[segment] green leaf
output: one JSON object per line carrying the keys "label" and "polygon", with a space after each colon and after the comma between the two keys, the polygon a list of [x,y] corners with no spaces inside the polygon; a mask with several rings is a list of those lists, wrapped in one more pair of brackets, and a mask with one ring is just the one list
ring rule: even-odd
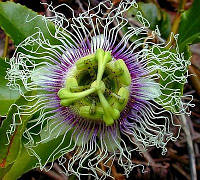
{"label": "green leaf", "polygon": [[0,166],[0,178],[1,180],[10,169],[12,166],[12,164],[11,164],[5,168],[1,168]]}
{"label": "green leaf", "polygon": [[138,5],[138,9],[137,9],[134,7],[132,7],[128,10],[127,15],[129,17],[133,16],[131,15],[137,15],[135,14],[139,11],[138,10],[142,13],[143,17],[149,21],[151,26],[150,27],[151,29],[155,29],[158,21],[159,18],[160,20],[160,15],[158,10],[156,6],[152,3],[147,3],[139,2]]}
{"label": "green leaf", "polygon": [[[4,120],[2,125],[0,129],[0,138],[1,136],[0,145],[0,166],[2,167],[6,167],[10,164],[14,162],[20,150],[21,142],[21,138],[24,131],[27,123],[30,118],[30,116],[26,115],[20,115],[18,111],[18,107],[17,106],[23,105],[27,105],[31,106],[34,102],[35,101],[29,102],[23,98],[25,97],[20,96],[20,97],[15,103],[15,105],[11,106],[6,119]],[[10,133],[9,132],[14,122],[16,125],[16,129],[15,127],[14,132]],[[35,92],[29,92],[25,94],[28,95],[35,95]],[[14,119],[15,117],[15,121]]]}
{"label": "green leaf", "polygon": [[[167,73],[160,71],[160,73],[159,73],[162,78],[166,78],[164,79],[160,79],[159,83],[160,85],[166,87],[162,89],[161,90],[162,94],[160,95],[159,99],[156,99],[159,103],[160,104],[166,109],[170,111],[175,113],[180,111],[180,105],[179,101],[177,104],[177,100],[179,100],[183,93],[183,89],[184,85],[176,81],[171,81],[171,78],[166,76],[168,76],[168,74]],[[180,77],[183,76],[182,72],[179,71],[178,74],[179,72]],[[172,96],[172,93],[174,96],[174,92],[178,93],[175,96],[177,97]]]}
{"label": "green leaf", "polygon": [[160,21],[158,22],[158,26],[161,33],[161,36],[166,39],[167,39],[171,31],[171,21],[170,16],[167,12],[163,11],[161,11],[161,17],[162,17]]}
{"label": "green leaf", "polygon": [[12,2],[6,1],[8,2],[0,2],[0,25],[3,30],[9,35],[16,45],[20,43],[25,39],[36,32],[38,32],[39,27],[44,34],[44,37],[54,44],[56,43],[56,39],[52,37],[48,30],[49,29],[52,34],[55,33],[55,27],[53,23],[49,21],[47,21],[47,25],[45,22],[42,16],[37,15],[37,13],[26,7]]}
{"label": "green leaf", "polygon": [[178,33],[179,35],[178,43],[179,45],[180,50],[182,53],[184,49],[186,45],[187,45],[200,42],[200,12],[199,14],[200,1],[198,0],[194,0],[192,7],[188,10],[183,13],[182,12],[181,19]]}
{"label": "green leaf", "polygon": [[[35,147],[33,149],[38,156],[39,157],[41,158],[41,163],[43,164],[46,162],[44,161],[52,162],[58,158],[62,155],[63,155],[64,151],[61,151],[62,149],[67,147],[69,145],[68,149],[69,147],[70,149],[73,144],[70,145],[71,136],[71,132],[70,132],[66,135],[68,136],[61,135],[56,138],[52,139],[45,143],[41,143],[39,144]],[[36,163],[38,163],[38,159],[34,156],[30,156],[26,148],[24,147],[23,147],[14,164],[10,170],[5,176],[2,180],[16,179],[26,172],[34,168],[40,166]],[[52,153],[54,152],[55,156],[52,156]],[[62,144],[61,145],[61,146],[58,145]],[[56,154],[55,152],[53,151],[56,151]],[[64,142],[63,140],[64,138]]]}
{"label": "green leaf", "polygon": [[[15,162],[12,166],[6,173],[2,174],[2,180],[16,180],[27,171],[29,170],[29,169],[33,169],[32,164],[29,164],[30,161],[35,161],[35,160],[30,158],[33,158],[27,153],[26,149],[22,149],[17,158]],[[3,171],[3,168],[0,168],[0,171]],[[23,167],[28,167],[28,169],[28,170],[25,168]],[[20,171],[22,172],[19,172]]]}
{"label": "green leaf", "polygon": [[155,4],[151,3],[147,3],[139,2],[138,5],[138,9],[134,8],[136,7],[132,7],[128,10],[127,14],[127,18],[128,17],[132,18],[132,16],[135,16],[138,11],[139,10],[142,14],[142,16],[146,19],[147,19],[150,24],[150,28],[151,30],[155,30],[155,29],[158,24],[158,27],[161,33],[161,35],[163,38],[167,38],[170,32],[171,28],[170,16],[165,12],[160,9],[157,8]]}
{"label": "green leaf", "polygon": [[1,58],[0,59],[0,115],[3,116],[8,112],[10,105],[14,103],[20,96],[19,92],[15,90],[11,90],[7,85],[8,81],[6,78],[5,80],[7,68],[9,68],[9,64],[5,62],[5,59]]}
{"label": "green leaf", "polygon": [[[159,68],[153,73],[158,73],[160,76],[159,82],[161,89],[160,87],[161,95],[157,98],[155,99],[161,106],[170,111],[175,113],[180,111],[181,100],[180,98],[183,94],[184,82],[185,84],[184,78],[182,78],[186,72],[186,70],[183,70],[183,66],[182,62],[177,61],[176,57],[173,52],[176,50],[171,49],[170,51],[164,48],[162,48],[158,46],[154,46],[152,49],[151,60],[148,65],[151,66],[157,64]],[[172,72],[171,68],[175,69],[177,69]]]}
{"label": "green leaf", "polygon": [[[31,116],[20,116],[22,121],[21,125],[18,125],[14,133],[9,137],[11,140],[9,145],[5,145],[7,142],[6,132],[9,130],[12,123],[13,116],[12,115],[17,113],[17,108],[13,105],[8,114],[8,118],[3,121],[3,125],[0,129],[0,137],[2,137],[0,143],[0,166],[3,167],[9,167],[11,162],[13,165],[7,173],[3,179],[8,180],[12,179],[16,179],[26,172],[34,168],[39,166],[38,162],[44,165],[48,162],[52,162],[61,156],[66,151],[73,146],[73,142],[71,142],[71,130],[65,136],[65,131],[60,132],[60,126],[58,126],[54,123],[53,129],[50,134],[47,131],[47,124],[44,129],[40,132],[40,125],[35,127],[28,132],[35,133],[41,133],[35,137],[33,137],[34,141],[41,141],[41,137],[46,140],[41,142],[36,146],[31,149],[30,152],[34,152],[37,156],[29,156],[28,148],[23,146],[23,144],[27,143],[26,139],[22,135],[25,129],[26,128],[30,128],[32,123],[33,126],[35,122],[26,123],[29,121],[37,120],[40,115],[40,112],[37,112]],[[21,96],[16,102],[16,104],[21,105],[27,104]],[[27,96],[31,94],[26,93],[26,97]],[[16,118],[16,122],[20,118]],[[60,133],[57,138],[58,132]],[[51,120],[52,123],[55,121]],[[66,124],[63,124],[62,126],[62,127]],[[67,148],[64,150],[62,149]],[[35,158],[38,157],[39,159]],[[54,128],[56,126],[57,128]],[[45,121],[44,124],[45,126]],[[1,167],[0,171],[1,172]]]}

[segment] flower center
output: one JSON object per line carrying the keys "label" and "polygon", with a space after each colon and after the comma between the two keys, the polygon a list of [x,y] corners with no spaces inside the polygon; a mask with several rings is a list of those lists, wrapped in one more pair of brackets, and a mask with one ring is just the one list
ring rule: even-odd
{"label": "flower center", "polygon": [[58,95],[61,100],[60,103],[63,106],[67,106],[81,117],[89,119],[96,121],[104,121],[106,124],[108,126],[113,124],[115,120],[119,119],[120,113],[125,107],[128,101],[129,95],[129,87],[131,83],[131,78],[130,74],[126,65],[122,59],[116,61],[112,61],[112,57],[110,51],[105,51],[102,49],[97,49],[95,54],[88,55],[80,59],[76,62],[75,67],[70,74],[66,79],[65,87],[59,90]]}

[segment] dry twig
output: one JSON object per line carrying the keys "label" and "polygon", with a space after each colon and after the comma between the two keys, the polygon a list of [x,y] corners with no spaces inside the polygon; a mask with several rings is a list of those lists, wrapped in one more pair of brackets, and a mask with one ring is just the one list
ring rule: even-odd
{"label": "dry twig", "polygon": [[182,119],[183,129],[185,133],[188,147],[188,151],[190,159],[190,166],[191,180],[197,180],[196,166],[195,161],[195,156],[194,151],[192,138],[190,133],[189,126],[187,122],[186,116],[184,115],[180,115],[181,121]]}
{"label": "dry twig", "polygon": [[173,168],[175,169],[181,174],[188,180],[190,180],[190,178],[186,173],[185,171],[180,168],[180,167],[175,164],[172,164]]}

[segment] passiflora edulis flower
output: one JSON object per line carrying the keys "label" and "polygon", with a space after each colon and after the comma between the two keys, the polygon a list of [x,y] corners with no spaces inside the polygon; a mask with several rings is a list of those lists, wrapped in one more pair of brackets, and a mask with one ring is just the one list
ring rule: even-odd
{"label": "passiflora edulis flower", "polygon": [[[113,8],[111,2],[100,3],[98,6],[70,19],[66,19],[63,14],[56,12],[56,8],[48,6],[54,16],[43,19],[51,35],[55,40],[54,44],[45,38],[44,32],[38,28],[38,32],[24,40],[18,47],[10,63],[11,67],[7,75],[10,87],[20,90],[21,94],[33,104],[18,106],[20,114],[33,115],[23,136],[27,139],[25,146],[31,153],[37,157],[40,167],[44,168],[48,161],[53,161],[58,155],[60,164],[65,164],[65,173],[74,174],[79,177],[90,174],[96,178],[105,178],[112,175],[110,169],[115,162],[122,168],[127,176],[134,167],[139,165],[133,163],[134,151],[145,151],[148,147],[155,146],[161,149],[163,154],[167,151],[165,146],[169,140],[176,140],[177,136],[170,129],[171,125],[179,127],[173,123],[171,106],[173,101],[178,108],[177,113],[184,112],[183,104],[180,98],[180,89],[169,86],[170,82],[184,84],[187,77],[187,62],[176,48],[173,52],[165,49],[162,44],[155,44],[150,40],[159,35],[158,29],[152,32],[153,36],[147,38],[149,23],[141,15],[139,11],[136,15],[142,26],[129,26],[127,32],[122,35],[122,30],[129,23],[123,14],[132,6],[138,7],[135,1],[121,1],[117,7]],[[41,143],[49,143],[53,138],[58,144],[46,160],[37,153],[33,148]],[[24,91],[37,91],[33,96],[25,96]],[[51,22],[55,23],[55,29],[48,28]],[[63,154],[70,154],[71,159],[63,158]],[[104,171],[100,167],[100,163],[105,166]],[[170,80],[169,84],[162,82]],[[129,40],[134,36],[136,40]],[[74,11],[67,7],[70,12]],[[14,121],[13,127],[17,126]]]}

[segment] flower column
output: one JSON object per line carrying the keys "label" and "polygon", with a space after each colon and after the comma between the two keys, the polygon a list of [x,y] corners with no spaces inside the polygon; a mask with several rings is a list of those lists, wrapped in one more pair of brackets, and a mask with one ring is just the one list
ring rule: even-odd
{"label": "flower column", "polygon": [[[58,95],[61,100],[60,103],[63,106],[68,106],[72,109],[76,109],[76,111],[81,117],[93,120],[103,121],[108,126],[113,125],[115,120],[119,119],[120,113],[126,105],[128,101],[129,95],[129,91],[127,87],[131,84],[131,78],[128,70],[123,60],[118,60],[114,62],[112,60],[111,51],[105,51],[102,49],[97,49],[95,55],[89,55],[80,59],[76,63],[76,68],[71,72],[72,76],[66,78],[66,82],[65,87],[59,90]],[[82,81],[86,81],[85,72],[88,71],[90,75],[97,73],[95,81],[90,81],[88,85],[83,86],[79,86],[78,79],[82,79]],[[75,91],[79,91],[82,89],[87,89],[80,92],[72,92]],[[106,96],[104,95],[105,91],[108,92]],[[110,88],[110,82],[113,84]],[[87,100],[89,96],[89,101]],[[98,98],[96,97],[98,94]],[[81,101],[81,105],[79,104]]]}

